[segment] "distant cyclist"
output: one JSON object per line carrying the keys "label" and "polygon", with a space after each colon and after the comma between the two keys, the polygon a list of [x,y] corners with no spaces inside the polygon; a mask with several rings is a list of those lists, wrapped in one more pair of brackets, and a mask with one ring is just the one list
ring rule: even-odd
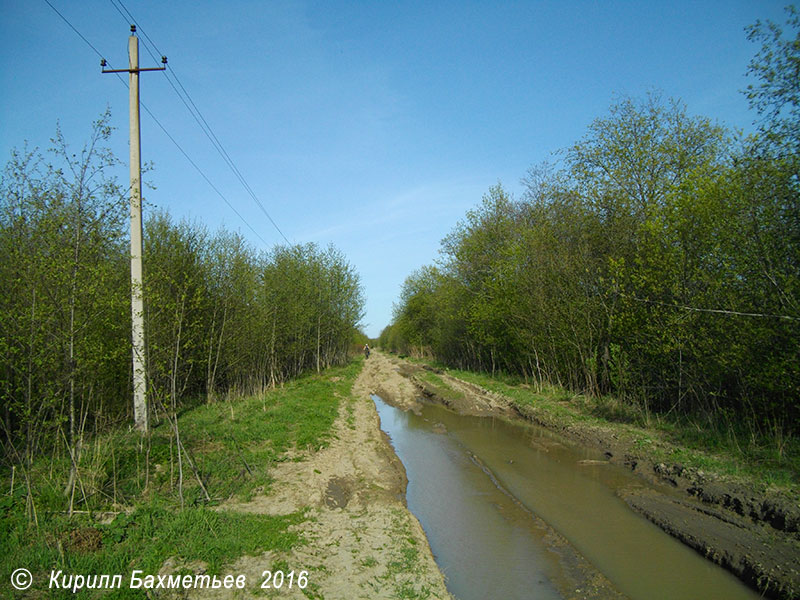
{"label": "distant cyclist", "polygon": [[363,350],[365,355],[365,359],[368,359],[370,354],[370,349],[367,342],[365,345]]}

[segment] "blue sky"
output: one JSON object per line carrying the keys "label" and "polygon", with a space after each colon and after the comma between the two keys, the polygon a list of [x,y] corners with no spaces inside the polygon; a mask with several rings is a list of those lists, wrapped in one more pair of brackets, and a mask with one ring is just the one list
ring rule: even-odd
{"label": "blue sky", "polygon": [[[291,243],[335,244],[360,273],[367,297],[365,332],[375,337],[391,319],[391,309],[407,274],[436,258],[440,240],[498,180],[517,197],[526,171],[579,139],[620,94],[639,97],[654,89],[685,102],[690,112],[748,131],[754,118],[742,93],[748,62],[758,49],[746,39],[744,27],[758,19],[784,22],[783,1],[697,1],[361,2],[122,0],[124,4],[169,63],[242,174]],[[0,0],[0,157],[5,164],[12,149],[25,143],[45,149],[58,121],[69,143],[78,148],[88,136],[91,123],[109,106],[116,131],[111,146],[123,161],[128,155],[128,92],[113,75],[101,75],[98,57],[43,0]],[[142,155],[155,166],[146,177],[156,188],[144,191],[146,200],[180,218],[195,219],[213,230],[221,225],[241,232],[257,249],[284,242],[220,157],[161,72],[141,75],[141,99],[247,222],[248,226],[221,200],[147,114],[142,115]],[[129,25],[110,0],[49,0],[116,69],[126,65]],[[142,33],[141,66],[156,66],[147,54]]]}

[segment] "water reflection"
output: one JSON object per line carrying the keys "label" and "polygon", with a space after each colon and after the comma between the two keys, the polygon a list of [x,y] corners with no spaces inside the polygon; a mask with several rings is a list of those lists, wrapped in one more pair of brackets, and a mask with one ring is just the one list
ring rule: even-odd
{"label": "water reflection", "polygon": [[391,437],[397,453],[405,465],[409,478],[407,497],[409,508],[420,520],[427,533],[432,550],[442,571],[446,576],[449,590],[460,600],[483,600],[487,598],[540,598],[544,600],[561,598],[549,581],[555,562],[547,553],[540,540],[542,532],[538,531],[528,513],[494,485],[481,468],[451,436],[433,433],[429,422],[412,414],[397,410],[376,399],[382,427]]}
{"label": "water reflection", "polygon": [[587,450],[570,447],[543,428],[513,424],[499,419],[460,416],[436,405],[425,405],[421,417],[393,408],[374,395],[383,430],[387,432],[408,473],[407,505],[424,526],[437,561],[448,579],[448,589],[461,600],[493,598],[559,598],[557,560],[542,539],[547,532],[536,524],[534,513],[563,535],[624,594],[635,599],[728,598],[758,598],[733,576],[703,558],[630,510],[614,493],[619,486],[642,484],[627,471],[614,465],[599,464],[603,457]]}

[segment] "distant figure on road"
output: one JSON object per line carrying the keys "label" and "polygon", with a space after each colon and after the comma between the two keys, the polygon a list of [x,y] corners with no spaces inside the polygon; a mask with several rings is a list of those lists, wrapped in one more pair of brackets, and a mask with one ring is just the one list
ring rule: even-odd
{"label": "distant figure on road", "polygon": [[363,350],[365,355],[365,359],[368,359],[370,354],[370,349],[367,343],[365,345]]}

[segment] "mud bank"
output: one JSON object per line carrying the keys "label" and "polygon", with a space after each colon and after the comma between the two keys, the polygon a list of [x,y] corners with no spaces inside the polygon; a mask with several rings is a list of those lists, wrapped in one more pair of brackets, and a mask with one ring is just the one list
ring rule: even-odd
{"label": "mud bank", "polygon": [[800,508],[780,496],[763,493],[740,484],[727,482],[711,473],[650,460],[611,426],[605,427],[577,423],[564,424],[551,414],[544,415],[534,407],[519,405],[509,398],[456,378],[445,372],[434,370],[449,389],[445,390],[426,381],[425,367],[392,358],[401,373],[428,399],[441,403],[462,414],[505,417],[511,419],[523,419],[556,431],[566,439],[600,451],[609,462],[622,465],[649,482],[662,486],[664,494],[655,490],[623,489],[618,493],[628,505],[668,533],[696,550],[704,556],[732,572],[749,585],[769,598],[800,598]]}

